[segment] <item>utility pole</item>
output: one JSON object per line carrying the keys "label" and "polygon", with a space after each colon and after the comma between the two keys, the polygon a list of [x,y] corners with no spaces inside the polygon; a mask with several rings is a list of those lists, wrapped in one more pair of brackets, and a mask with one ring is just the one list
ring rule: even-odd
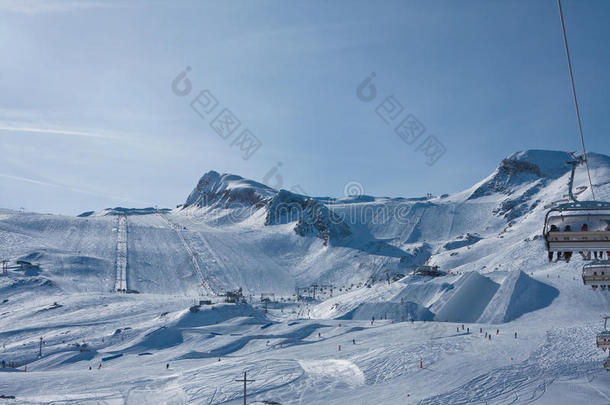
{"label": "utility pole", "polygon": [[3,259],[2,262],[2,274],[5,275],[8,273],[8,261],[7,259]]}
{"label": "utility pole", "polygon": [[40,339],[39,348],[39,357],[43,358],[42,357],[42,350],[43,342],[43,338],[41,335]]}
{"label": "utility pole", "polygon": [[246,398],[247,394],[246,390],[247,386],[247,383],[256,381],[254,380],[248,380],[247,377],[247,373],[248,372],[244,371],[244,376],[242,380],[234,380],[237,382],[243,382],[243,388],[244,392],[243,397],[243,404],[246,405]]}
{"label": "utility pole", "polygon": [[313,299],[315,302],[315,296],[316,290],[318,286],[317,284],[312,284],[312,286],[311,286],[313,290]]}

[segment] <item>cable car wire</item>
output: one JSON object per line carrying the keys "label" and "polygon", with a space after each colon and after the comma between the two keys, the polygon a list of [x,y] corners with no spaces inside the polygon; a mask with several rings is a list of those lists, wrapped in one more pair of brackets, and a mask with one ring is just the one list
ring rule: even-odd
{"label": "cable car wire", "polygon": [[564,42],[567,58],[570,76],[571,80],[572,92],[575,105],[576,112],[581,142],[583,150],[583,154],[587,172],[589,183],[591,188],[591,192],[593,200],[595,200],[595,196],[592,182],[590,172],[587,155],[584,138],[583,132],[580,112],[575,86],[572,66],[570,54],[568,44],[563,13],[562,7],[561,0],[557,0],[558,4],[562,28]]}

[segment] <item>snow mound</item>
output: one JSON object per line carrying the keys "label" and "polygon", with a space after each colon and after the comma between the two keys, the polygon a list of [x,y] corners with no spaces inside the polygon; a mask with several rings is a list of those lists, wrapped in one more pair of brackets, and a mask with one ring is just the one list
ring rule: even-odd
{"label": "snow mound", "polygon": [[503,323],[512,321],[527,313],[548,307],[559,294],[558,289],[533,279],[521,271],[501,272],[489,273],[498,282],[473,270],[460,276],[447,276],[434,278],[419,276],[408,276],[399,281],[385,285],[379,285],[354,291],[322,302],[315,307],[313,313],[316,318],[331,317],[335,319],[352,320],[369,320],[374,317],[398,321],[420,321],[433,320],[442,322]]}
{"label": "snow mound", "polygon": [[183,340],[182,331],[178,328],[164,326],[146,334],[142,340],[130,348],[130,351],[151,350],[160,350],[177,346],[183,343],[184,339]]}
{"label": "snow mound", "polygon": [[434,314],[428,309],[414,302],[406,302],[400,303],[394,302],[372,303],[362,303],[344,315],[338,318],[344,320],[369,320],[374,317],[378,319],[383,317],[391,319],[404,321],[409,320],[423,320],[430,321],[434,319]]}
{"label": "snow mound", "polygon": [[458,236],[455,241],[447,242],[443,247],[447,250],[452,250],[475,244],[482,239],[479,235],[467,233],[468,234]]}
{"label": "snow mound", "polygon": [[559,291],[555,288],[551,286],[533,279],[521,271],[514,271],[509,274],[502,283],[496,294],[489,303],[485,311],[479,319],[479,322],[494,323],[502,323],[514,320],[526,313],[547,307],[559,295]]}
{"label": "snow mound", "polygon": [[436,310],[435,320],[439,321],[460,322],[476,322],[483,312],[498,289],[499,285],[490,279],[476,272],[471,272],[462,276],[455,284],[454,289],[433,306]]}
{"label": "snow mound", "polygon": [[363,385],[365,382],[365,376],[361,369],[357,365],[350,361],[337,359],[331,359],[327,360],[300,360],[299,364],[307,374],[317,376],[326,379],[340,379],[345,383],[351,385]]}
{"label": "snow mound", "polygon": [[0,284],[0,293],[6,296],[9,296],[18,292],[34,292],[41,288],[47,291],[50,289],[57,290],[57,285],[50,279],[43,277],[29,277],[27,278],[14,278]]}
{"label": "snow mound", "polygon": [[221,305],[205,306],[201,307],[198,311],[194,312],[189,310],[182,313],[173,325],[178,328],[189,328],[217,324],[232,319],[240,317],[246,317],[250,318],[249,322],[254,323],[264,323],[268,322],[265,318],[263,313],[259,310],[255,309],[249,304],[219,304]]}
{"label": "snow mound", "polygon": [[255,309],[251,306],[247,304],[233,305],[235,304],[220,304],[218,305],[206,306],[201,309],[186,310],[182,311],[171,321],[167,324],[159,328],[147,332],[138,339],[127,348],[127,352],[138,352],[150,350],[160,350],[178,346],[184,342],[184,331],[199,327],[218,324],[240,318],[244,318],[241,323],[244,324],[263,324],[268,323],[261,311]]}

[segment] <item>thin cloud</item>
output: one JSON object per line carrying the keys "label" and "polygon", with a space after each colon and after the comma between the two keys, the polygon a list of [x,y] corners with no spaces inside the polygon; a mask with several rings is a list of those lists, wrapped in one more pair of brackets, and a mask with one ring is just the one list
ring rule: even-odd
{"label": "thin cloud", "polygon": [[0,11],[29,14],[35,14],[53,12],[58,12],[75,11],[96,8],[108,7],[112,5],[107,2],[98,1],[66,0],[0,0]]}
{"label": "thin cloud", "polygon": [[94,138],[111,139],[122,139],[118,136],[104,133],[85,131],[62,129],[42,128],[30,127],[8,126],[0,126],[0,131],[23,132],[46,134],[64,135],[86,137]]}
{"label": "thin cloud", "polygon": [[70,191],[72,192],[90,195],[97,197],[101,197],[118,201],[135,203],[147,206],[152,206],[152,204],[145,202],[124,197],[110,195],[96,191],[74,186],[58,183],[39,180],[36,179],[0,173],[0,178],[5,178],[11,180],[29,183],[47,187],[57,188]]}

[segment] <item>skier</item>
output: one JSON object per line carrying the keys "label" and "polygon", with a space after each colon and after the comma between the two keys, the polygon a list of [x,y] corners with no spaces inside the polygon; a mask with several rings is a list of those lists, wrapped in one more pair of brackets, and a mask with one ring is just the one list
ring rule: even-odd
{"label": "skier", "polygon": [[166,369],[169,369],[169,363],[166,364]]}
{"label": "skier", "polygon": [[371,323],[372,326],[374,323],[375,318],[376,317],[372,316]]}
{"label": "skier", "polygon": [[514,338],[517,339],[517,332],[514,333]]}
{"label": "skier", "polygon": [[354,346],[356,343],[354,338],[353,341]]}

